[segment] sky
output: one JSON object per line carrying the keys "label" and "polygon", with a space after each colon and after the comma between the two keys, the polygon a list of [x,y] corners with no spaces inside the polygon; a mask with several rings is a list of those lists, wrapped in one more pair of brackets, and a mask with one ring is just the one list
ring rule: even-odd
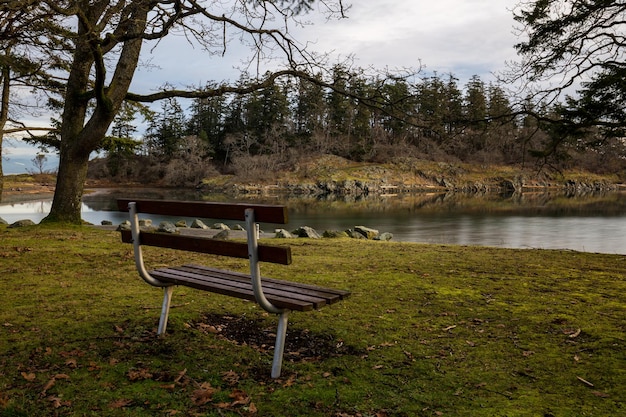
{"label": "sky", "polygon": [[[505,69],[505,62],[515,59],[514,44],[518,42],[514,32],[513,8],[518,0],[354,0],[347,13],[347,18],[328,20],[316,9],[300,19],[313,23],[303,28],[292,26],[291,30],[294,37],[302,42],[310,42],[308,48],[321,52],[331,52],[338,60],[349,55],[353,56],[357,67],[423,68],[422,74],[454,74],[462,87],[472,75],[478,75],[485,81],[493,80],[491,74]],[[191,49],[183,36],[172,36],[153,49],[150,63],[158,68],[140,67],[133,84],[133,90],[144,93],[161,85],[157,80],[166,80],[178,86],[190,84],[202,85],[209,81],[220,81],[238,78],[238,68],[245,61],[246,49],[231,42],[224,57],[205,55],[198,49]]]}
{"label": "sky", "polygon": [[[302,27],[291,26],[293,36],[311,49],[321,53],[329,52],[337,62],[348,56],[353,56],[355,66],[365,68],[372,66],[381,69],[421,68],[421,74],[426,77],[436,72],[441,75],[452,74],[458,78],[459,87],[463,87],[472,75],[478,75],[485,82],[496,80],[492,74],[506,69],[506,62],[517,59],[513,46],[520,40],[514,34],[513,8],[519,0],[353,0],[345,19],[328,20],[316,9],[300,19],[313,24]],[[248,54],[248,49],[232,41],[223,57],[204,53],[198,48],[191,48],[183,36],[170,36],[155,47],[144,47],[143,64],[137,71],[130,90],[137,93],[151,93],[166,82],[178,87],[193,85],[203,85],[211,81],[236,80]],[[33,169],[30,161],[38,151],[18,141],[13,141],[2,153],[10,159],[3,161],[6,173],[24,172]],[[46,125],[49,119],[43,118],[31,122],[37,125]],[[54,155],[50,155],[49,160],[55,161]]]}

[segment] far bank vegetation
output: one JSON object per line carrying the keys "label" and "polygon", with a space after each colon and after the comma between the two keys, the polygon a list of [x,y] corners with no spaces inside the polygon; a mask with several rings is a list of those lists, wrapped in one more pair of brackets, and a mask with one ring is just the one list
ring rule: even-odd
{"label": "far bank vegetation", "polygon": [[[614,174],[620,182],[626,179],[626,145],[623,139],[602,137],[601,132],[590,130],[575,139],[555,141],[556,132],[535,115],[555,116],[556,109],[537,103],[527,103],[534,117],[513,113],[511,99],[499,84],[485,83],[476,75],[462,88],[452,74],[445,76],[434,75],[412,83],[404,79],[383,82],[335,68],[335,85],[343,91],[353,92],[353,96],[338,93],[303,80],[284,81],[246,96],[226,96],[193,100],[185,110],[177,99],[162,102],[159,112],[128,105],[117,115],[105,157],[91,162],[90,178],[194,188],[205,179],[227,174],[245,181],[267,182],[317,156],[330,155],[362,163],[392,163],[399,160],[434,161],[450,164],[465,163],[481,166],[506,165],[538,171],[575,169],[598,174]],[[134,124],[139,108],[149,126],[141,140],[132,140],[138,130]]]}

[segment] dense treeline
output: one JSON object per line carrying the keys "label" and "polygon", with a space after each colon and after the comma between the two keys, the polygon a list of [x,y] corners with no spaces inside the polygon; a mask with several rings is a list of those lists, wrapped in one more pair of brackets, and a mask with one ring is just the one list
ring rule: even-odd
{"label": "dense treeline", "polygon": [[[477,75],[462,87],[453,75],[434,75],[415,82],[400,78],[383,81],[335,67],[333,88],[326,88],[302,79],[284,81],[248,95],[222,96],[194,100],[186,113],[176,99],[162,102],[160,111],[147,113],[148,127],[142,141],[131,146],[119,146],[134,142],[114,140],[115,147],[109,149],[107,170],[98,174],[121,177],[140,177],[147,182],[161,180],[173,185],[191,185],[220,170],[246,176],[270,175],[278,169],[288,167],[295,159],[317,154],[332,154],[353,160],[383,162],[406,156],[441,161],[455,161],[482,164],[538,164],[556,169],[574,166],[594,172],[616,172],[624,170],[624,145],[623,140],[602,138],[600,132],[588,131],[583,139],[563,143],[559,149],[546,149],[554,132],[549,124],[542,125],[540,115],[554,116],[558,109],[530,102],[525,105],[534,114],[513,111],[512,99],[501,85],[483,82]],[[115,120],[112,136],[129,139],[135,133],[133,108],[126,107]]]}

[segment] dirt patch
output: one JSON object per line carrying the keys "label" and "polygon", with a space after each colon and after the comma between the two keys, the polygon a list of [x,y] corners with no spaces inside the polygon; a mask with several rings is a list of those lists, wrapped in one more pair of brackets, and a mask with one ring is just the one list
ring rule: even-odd
{"label": "dirt patch", "polygon": [[[274,349],[276,325],[275,321],[270,322],[259,319],[253,319],[243,316],[236,317],[216,314],[207,314],[192,325],[201,331],[214,334],[238,345],[246,345],[264,353]],[[322,334],[313,332],[306,329],[288,328],[285,344],[284,359],[293,362],[305,362],[318,361],[326,358],[347,355],[360,355],[364,352],[352,346],[347,345],[340,339],[331,334]]]}

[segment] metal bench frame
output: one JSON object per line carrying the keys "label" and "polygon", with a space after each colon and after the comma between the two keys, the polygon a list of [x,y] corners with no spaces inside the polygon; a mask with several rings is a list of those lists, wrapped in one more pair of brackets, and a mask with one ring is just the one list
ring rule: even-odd
{"label": "metal bench frame", "polygon": [[[267,261],[285,264],[291,263],[291,249],[259,245],[255,210],[259,212],[264,221],[275,223],[287,223],[286,208],[279,206],[249,205],[238,204],[144,200],[118,200],[118,209],[129,212],[131,227],[130,233],[122,231],[122,241],[133,244],[136,267],[141,277],[150,285],[164,288],[164,294],[157,334],[162,336],[166,331],[174,285],[182,285],[256,301],[265,311],[278,315],[278,321],[271,374],[271,378],[278,378],[281,372],[289,312],[293,309],[305,311],[338,301],[348,296],[350,292],[261,277],[259,261]],[[245,220],[247,241],[247,253],[241,253],[242,245],[234,242],[225,242],[212,239],[141,232],[138,213],[168,214],[177,215],[171,211],[181,208],[179,215],[228,219],[237,219],[242,211]],[[224,270],[188,265],[172,268],[161,268],[149,272],[145,265],[141,248],[142,244],[189,250],[228,256],[247,257],[249,261],[250,275]],[[205,276],[209,279],[215,279],[235,282],[240,286],[245,286],[243,277],[250,280],[252,290],[239,288],[224,290],[202,281]],[[274,286],[279,296],[273,295],[269,297],[275,302],[269,302],[263,287],[264,280],[268,288]],[[303,300],[285,301],[280,298],[286,291]],[[276,216],[268,213],[280,213],[281,209],[283,214]],[[202,216],[202,211],[207,211],[210,215]],[[143,203],[148,209],[137,207]]]}

